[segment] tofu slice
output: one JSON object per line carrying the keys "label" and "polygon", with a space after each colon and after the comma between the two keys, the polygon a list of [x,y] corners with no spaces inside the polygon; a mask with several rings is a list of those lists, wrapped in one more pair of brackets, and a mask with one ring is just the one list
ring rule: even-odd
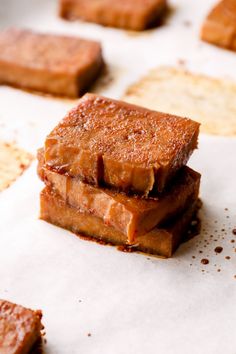
{"label": "tofu slice", "polygon": [[203,25],[201,33],[201,38],[205,41],[216,45],[222,47],[236,51],[236,0],[222,0],[214,7],[207,17]]}
{"label": "tofu slice", "polygon": [[162,14],[167,4],[167,0],[145,0],[147,1],[139,0],[96,0],[60,0],[60,16],[65,19],[69,20],[80,19],[91,22],[94,22],[102,25],[140,31],[147,28],[158,20]]}
{"label": "tofu slice", "polygon": [[155,228],[145,235],[140,236],[135,239],[135,244],[131,245],[127,245],[127,240],[125,235],[112,227],[105,225],[102,219],[90,214],[84,213],[77,209],[70,206],[60,197],[47,186],[41,193],[41,219],[71,231],[77,234],[91,237],[99,242],[109,243],[113,245],[119,245],[129,247],[129,249],[157,255],[165,257],[171,257],[173,253],[177,248],[184,238],[194,213],[196,211],[197,195],[193,195],[188,208],[183,214],[160,228]]}
{"label": "tofu slice", "polygon": [[126,103],[87,93],[79,102],[78,106],[71,110],[68,114],[53,130],[47,137],[45,143],[45,162],[47,167],[61,173],[66,173],[72,177],[77,177],[86,182],[97,186],[105,184],[127,192],[133,191],[146,196],[152,191],[162,192],[167,184],[181,167],[186,164],[193,151],[197,146],[197,142],[200,124],[189,119],[153,111]]}
{"label": "tofu slice", "polygon": [[8,29],[0,33],[0,83],[35,91],[71,97],[78,97],[98,76],[103,66],[102,52],[100,44],[96,42],[79,38],[62,36],[47,34],[41,34],[27,30],[19,29]]}
{"label": "tofu slice", "polygon": [[30,353],[35,344],[41,337],[41,331],[43,327],[41,323],[42,314],[41,311],[34,311],[4,300],[0,300],[0,354],[26,354]]}
{"label": "tofu slice", "polygon": [[193,193],[198,194],[200,181],[200,174],[187,167],[183,167],[176,179],[165,194],[158,198],[144,199],[137,196],[131,196],[104,188],[98,188],[85,183],[75,178],[60,174],[46,168],[44,164],[44,153],[42,148],[38,153],[39,164],[38,167],[38,173],[42,180],[65,201],[71,206],[85,213],[101,218],[106,226],[111,226],[125,235],[127,239],[126,243],[133,243],[138,236],[145,234],[155,227],[172,217],[182,212],[188,205]]}

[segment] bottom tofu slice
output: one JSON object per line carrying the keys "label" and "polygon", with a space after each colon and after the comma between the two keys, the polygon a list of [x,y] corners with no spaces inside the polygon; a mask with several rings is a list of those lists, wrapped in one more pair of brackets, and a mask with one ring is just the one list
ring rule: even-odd
{"label": "bottom tofu slice", "polygon": [[180,213],[185,209],[194,193],[198,193],[200,181],[200,174],[185,166],[180,172],[178,176],[168,191],[158,198],[148,199],[144,199],[137,196],[133,196],[104,188],[99,188],[85,183],[77,179],[56,172],[48,169],[44,166],[43,151],[41,148],[38,152],[38,158],[39,162],[38,169],[38,173],[41,179],[63,199],[71,206],[84,212],[102,218],[105,224],[113,227],[125,235],[129,243],[133,243],[137,237],[147,233],[155,227],[172,217]]}
{"label": "bottom tofu slice", "polygon": [[197,207],[197,194],[193,195],[189,206],[183,214],[177,217],[172,221],[160,228],[156,228],[144,235],[137,237],[133,246],[127,244],[127,239],[125,235],[112,227],[105,225],[102,219],[90,214],[84,213],[79,210],[68,205],[64,200],[48,187],[45,187],[41,193],[41,213],[40,217],[41,219],[71,231],[76,234],[80,234],[91,237],[100,242],[104,242],[114,245],[120,245],[130,247],[134,250],[165,257],[171,257],[174,252],[183,240]]}
{"label": "bottom tofu slice", "polygon": [[34,311],[4,300],[0,300],[0,354],[26,354],[30,353],[36,342],[41,339],[41,331],[43,327],[41,323],[42,314],[40,310]]}

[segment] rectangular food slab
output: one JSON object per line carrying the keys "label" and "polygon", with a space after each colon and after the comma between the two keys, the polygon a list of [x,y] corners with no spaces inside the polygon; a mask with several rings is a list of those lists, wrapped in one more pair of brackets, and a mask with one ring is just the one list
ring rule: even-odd
{"label": "rectangular food slab", "polygon": [[80,19],[91,22],[94,22],[106,26],[117,27],[134,30],[143,30],[150,26],[159,19],[166,7],[166,0],[145,0],[147,1],[140,0],[115,0],[117,1],[109,0],[60,0],[60,16],[65,19],[69,20]]}
{"label": "rectangular food slab", "polygon": [[42,148],[38,152],[38,173],[41,179],[63,199],[71,206],[84,212],[95,216],[101,218],[106,225],[113,227],[125,235],[128,243],[132,243],[137,237],[146,233],[164,221],[182,212],[186,207],[192,197],[193,193],[198,193],[200,181],[200,174],[187,167],[183,167],[176,179],[165,194],[157,198],[144,199],[137,196],[127,196],[126,194],[104,188],[98,188],[85,183],[79,180],[53,171],[46,168],[44,164],[44,153]]}
{"label": "rectangular food slab", "polygon": [[204,41],[229,49],[236,51],[236,0],[222,0],[214,7],[207,17],[202,28],[201,37]]}
{"label": "rectangular food slab", "polygon": [[[71,231],[77,234],[82,234],[86,236],[91,237],[99,242],[109,243],[113,245],[119,245],[127,247],[131,247],[131,245],[127,245],[127,241],[126,236],[112,227],[105,225],[102,219],[90,214],[84,213],[77,209],[70,206],[60,197],[47,186],[41,193],[41,213],[40,215],[41,219]],[[130,249],[160,256],[167,257],[171,257],[174,252],[183,240],[195,211],[198,197],[197,195],[193,195],[189,206],[183,214],[167,224],[159,228],[155,228],[145,235],[140,236],[135,239],[135,242]]]}
{"label": "rectangular food slab", "polygon": [[97,186],[106,185],[128,192],[132,191],[146,196],[152,191],[162,193],[167,184],[181,167],[186,164],[190,156],[197,145],[200,124],[189,119],[150,110],[123,102],[91,94],[86,94],[75,108],[70,111],[67,115],[53,130],[47,137],[45,143],[45,162],[47,166],[61,173],[66,173],[72,177],[77,177],[86,182]]}
{"label": "rectangular food slab", "polygon": [[4,31],[0,32],[0,83],[31,90],[71,97],[76,97],[82,94],[85,89],[97,78],[103,66],[102,52],[100,44],[96,42],[75,37],[58,36],[58,35],[36,33],[29,30],[15,29],[9,29]]}
{"label": "rectangular food slab", "polygon": [[36,342],[41,339],[41,331],[43,327],[41,323],[42,314],[41,311],[34,311],[4,300],[0,300],[0,354],[24,354],[33,353],[34,351],[31,352]]}

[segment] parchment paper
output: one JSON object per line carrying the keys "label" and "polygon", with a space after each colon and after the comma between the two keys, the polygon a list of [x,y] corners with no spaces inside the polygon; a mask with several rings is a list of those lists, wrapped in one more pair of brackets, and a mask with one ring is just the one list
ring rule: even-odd
{"label": "parchment paper", "polygon": [[[49,354],[135,354],[200,354],[236,354],[236,338],[235,334],[236,318],[236,255],[235,251],[236,237],[232,232],[236,225],[236,139],[219,138],[201,135],[198,149],[188,164],[202,173],[201,197],[204,205],[201,212],[202,226],[201,235],[182,245],[172,259],[164,260],[139,254],[125,254],[111,247],[99,245],[76,238],[73,234],[39,220],[39,193],[43,186],[36,176],[36,162],[11,187],[0,194],[0,297],[29,307],[42,309],[47,341],[45,352]],[[75,34],[101,40],[104,47],[104,54],[111,71],[106,83],[102,82],[93,90],[119,99],[127,86],[152,67],[162,64],[177,64],[179,59],[186,59],[186,66],[195,71],[217,76],[236,78],[235,66],[236,54],[201,43],[198,39],[199,26],[214,1],[177,0],[172,2],[174,10],[166,25],[157,30],[138,35],[131,32],[104,28],[94,25],[77,22],[68,24],[56,17],[56,2],[47,0],[14,0],[1,0],[0,14],[2,27],[13,25],[25,26],[44,31]],[[64,115],[69,108],[76,104],[76,100],[72,101],[39,96],[0,86],[0,139],[15,140],[18,144],[32,153],[43,144],[46,135]],[[214,250],[218,246],[224,247],[222,253],[216,254]],[[201,264],[203,258],[210,260],[208,265]]]}

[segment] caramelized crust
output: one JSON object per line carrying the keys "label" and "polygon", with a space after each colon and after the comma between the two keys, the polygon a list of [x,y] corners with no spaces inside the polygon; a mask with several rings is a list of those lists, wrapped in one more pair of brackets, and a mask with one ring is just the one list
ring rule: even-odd
{"label": "caramelized crust", "polygon": [[76,97],[82,93],[84,89],[96,79],[103,65],[101,47],[99,43],[74,37],[70,37],[35,33],[28,30],[14,29],[10,29],[0,32],[0,81],[1,83],[33,90],[65,96]]}
{"label": "caramelized crust", "polygon": [[236,50],[236,0],[222,0],[215,6],[208,16],[202,28],[201,37],[204,40],[213,44],[229,49]]}
{"label": "caramelized crust", "polygon": [[0,354],[28,354],[31,350],[35,343],[40,339],[41,335],[42,326],[41,321],[42,315],[41,311],[34,311],[23,307],[19,305],[14,304],[4,300],[0,300]]}
{"label": "caramelized crust", "polygon": [[98,23],[105,26],[117,27],[134,30],[143,30],[151,25],[158,20],[166,6],[166,0],[115,0],[117,1],[107,0],[60,0],[60,16],[68,20],[81,19],[86,21]]}
{"label": "caramelized crust", "polygon": [[[100,242],[111,243],[109,244],[127,246],[126,236],[112,227],[105,225],[102,219],[90,214],[82,213],[81,211],[70,206],[54,192],[47,187],[41,192],[41,219],[69,230],[77,234],[82,234],[91,237]],[[196,209],[197,196],[194,194],[187,210],[183,214],[167,224],[159,228],[155,228],[147,234],[137,237],[133,245],[132,249],[143,252],[158,255],[165,257],[171,257],[173,253],[179,245],[183,239],[190,223],[194,212]]]}
{"label": "caramelized crust", "polygon": [[65,200],[68,204],[82,212],[93,215],[102,219],[105,224],[112,226],[127,237],[127,242],[132,243],[137,237],[146,233],[164,221],[180,213],[184,210],[189,203],[189,200],[194,193],[198,195],[200,179],[200,174],[187,167],[183,167],[176,179],[167,192],[158,198],[144,199],[137,196],[131,196],[104,188],[98,188],[85,183],[75,178],[60,174],[48,169],[44,165],[44,159],[43,148],[38,151],[38,158],[39,162],[38,169],[38,173],[41,179],[53,190]]}
{"label": "caramelized crust", "polygon": [[79,102],[78,106],[73,109],[69,113],[47,137],[45,143],[45,160],[47,167],[62,173],[66,173],[72,177],[77,177],[91,184],[98,185],[106,184],[127,192],[131,190],[147,196],[152,189],[162,192],[168,182],[182,166],[186,164],[191,154],[196,147],[199,131],[199,124],[189,119],[157,112],[122,102],[90,94],[86,94]]}

